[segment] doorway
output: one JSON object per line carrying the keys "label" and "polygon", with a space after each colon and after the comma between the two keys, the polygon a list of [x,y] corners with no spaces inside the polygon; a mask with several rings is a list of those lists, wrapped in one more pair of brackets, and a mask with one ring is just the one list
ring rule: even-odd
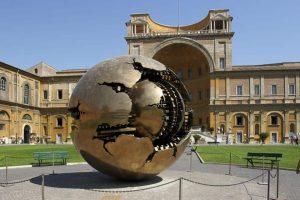
{"label": "doorway", "polygon": [[29,125],[25,125],[24,130],[24,143],[29,144],[30,140],[30,126]]}
{"label": "doorway", "polygon": [[272,141],[270,142],[274,143],[277,143],[278,142],[277,133],[272,133],[272,138],[271,136]]}
{"label": "doorway", "polygon": [[237,141],[235,142],[239,143],[242,143],[242,132],[237,132],[236,136],[237,134]]}

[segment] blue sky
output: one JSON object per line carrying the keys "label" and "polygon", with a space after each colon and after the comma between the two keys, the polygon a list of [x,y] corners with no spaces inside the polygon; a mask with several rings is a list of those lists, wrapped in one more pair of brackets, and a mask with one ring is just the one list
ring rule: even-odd
{"label": "blue sky", "polygon": [[[112,0],[106,1],[94,0],[0,0],[0,60],[18,67],[25,68],[43,61],[59,69],[86,67],[92,66],[105,59],[120,55],[127,54],[127,47],[124,37],[126,33],[125,23],[131,13],[149,13],[156,22],[171,25],[177,25],[177,0]],[[186,0],[181,0],[181,16],[180,25],[195,23],[206,16],[209,9],[219,9],[228,8],[234,18],[233,27],[235,34],[233,41],[233,65],[248,64],[258,64],[289,61],[300,61],[300,0]]]}

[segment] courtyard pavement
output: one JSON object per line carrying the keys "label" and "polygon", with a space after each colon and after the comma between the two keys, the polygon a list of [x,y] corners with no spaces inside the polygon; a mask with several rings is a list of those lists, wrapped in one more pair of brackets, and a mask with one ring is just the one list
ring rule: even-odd
{"label": "courtyard pavement", "polygon": [[[190,156],[186,152],[174,165],[151,180],[139,182],[122,182],[104,175],[96,171],[87,164],[82,164],[63,166],[32,167],[9,169],[8,174],[9,182],[22,180],[26,181],[4,187],[0,187],[0,199],[7,200],[28,200],[42,199],[41,177],[39,175],[43,173],[49,175],[45,175],[45,187],[44,189],[45,199],[54,200],[62,199],[66,200],[83,199],[107,200],[160,199],[164,200],[179,199],[179,186],[180,182],[178,178],[182,177],[202,184],[182,180],[181,184],[182,188],[182,200],[198,199],[211,200],[215,199],[234,200],[245,200],[251,199],[255,200],[266,199],[267,191],[267,186],[256,184],[261,181],[261,177],[255,180],[242,184],[231,186],[219,186],[225,184],[227,185],[242,182],[261,175],[261,170],[244,168],[236,166],[232,167],[231,175],[225,175],[228,171],[228,165],[201,164],[195,154],[192,154],[192,162],[190,162]],[[300,176],[291,171],[280,170],[280,190],[279,199],[283,199],[300,200]],[[276,179],[272,179],[271,184],[271,197],[275,198]],[[5,182],[5,169],[0,169],[0,182]],[[53,171],[54,168],[55,175],[50,175]],[[211,185],[220,185],[218,186],[209,186]],[[274,170],[271,174],[275,174]],[[24,180],[31,179],[28,181]]]}

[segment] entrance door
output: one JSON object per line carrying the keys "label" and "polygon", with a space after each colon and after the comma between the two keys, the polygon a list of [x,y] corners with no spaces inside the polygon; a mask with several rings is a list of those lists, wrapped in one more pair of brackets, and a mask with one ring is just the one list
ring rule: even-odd
{"label": "entrance door", "polygon": [[56,137],[56,144],[62,144],[62,134],[57,134]]}
{"label": "entrance door", "polygon": [[25,125],[24,130],[24,143],[25,143],[29,144],[30,136],[30,126],[29,125]]}
{"label": "entrance door", "polygon": [[277,143],[277,133],[272,133],[272,138],[271,136],[272,140],[272,143]]}
{"label": "entrance door", "polygon": [[237,132],[237,143],[242,143],[242,132]]}

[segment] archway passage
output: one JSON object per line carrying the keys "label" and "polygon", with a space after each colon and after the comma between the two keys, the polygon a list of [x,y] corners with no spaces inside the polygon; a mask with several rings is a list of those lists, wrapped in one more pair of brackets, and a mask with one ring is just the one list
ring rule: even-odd
{"label": "archway passage", "polygon": [[209,65],[206,58],[200,50],[195,47],[188,44],[178,43],[174,43],[176,44],[171,44],[159,50],[152,58],[162,63],[175,72],[179,78],[181,78],[190,93],[191,101],[190,105],[194,111],[193,124],[195,126],[201,126],[206,128],[210,128],[209,119],[209,101],[210,93]]}
{"label": "archway passage", "polygon": [[24,130],[24,143],[28,144],[30,140],[30,126],[29,125],[25,125]]}

